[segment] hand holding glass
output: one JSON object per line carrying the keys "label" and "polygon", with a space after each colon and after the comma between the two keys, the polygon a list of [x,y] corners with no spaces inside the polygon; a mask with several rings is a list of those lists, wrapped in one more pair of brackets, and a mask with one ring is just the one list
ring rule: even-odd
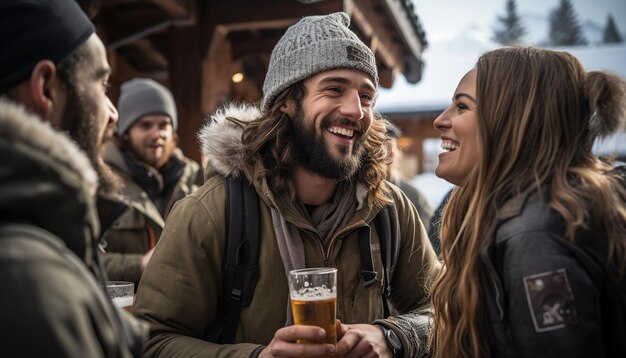
{"label": "hand holding glass", "polygon": [[294,270],[289,272],[289,284],[292,312],[295,325],[311,325],[323,328],[326,332],[326,337],[322,340],[316,341],[302,340],[298,340],[298,343],[326,343],[336,345],[337,341],[336,332],[336,278],[337,270],[333,268],[310,268],[306,269]]}

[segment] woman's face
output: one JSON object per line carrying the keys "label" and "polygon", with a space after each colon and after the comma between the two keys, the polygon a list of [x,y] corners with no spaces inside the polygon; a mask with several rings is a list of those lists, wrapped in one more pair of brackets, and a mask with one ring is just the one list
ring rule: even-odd
{"label": "woman's face", "polygon": [[435,119],[434,124],[435,129],[441,132],[441,146],[443,151],[439,156],[439,163],[435,171],[436,175],[455,185],[461,185],[471,170],[477,162],[478,156],[476,105],[476,69],[474,68],[467,73],[461,80],[453,96],[451,105]]}

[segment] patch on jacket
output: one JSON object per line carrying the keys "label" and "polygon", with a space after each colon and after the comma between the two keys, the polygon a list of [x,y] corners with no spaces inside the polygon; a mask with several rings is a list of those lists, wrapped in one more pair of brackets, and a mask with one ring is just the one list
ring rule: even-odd
{"label": "patch on jacket", "polygon": [[573,324],[577,322],[577,314],[574,302],[574,297],[567,276],[566,269],[560,269],[556,271],[545,272],[523,277],[526,296],[536,332],[545,332],[564,328],[569,324]]}

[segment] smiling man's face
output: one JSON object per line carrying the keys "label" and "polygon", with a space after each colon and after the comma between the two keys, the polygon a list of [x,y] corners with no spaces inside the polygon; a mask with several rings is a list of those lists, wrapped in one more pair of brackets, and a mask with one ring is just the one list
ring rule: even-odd
{"label": "smiling man's face", "polygon": [[361,158],[364,150],[362,144],[371,125],[373,100],[376,90],[371,78],[367,74],[355,70],[341,69],[320,73],[304,81],[305,91],[305,96],[297,107],[294,116],[295,148],[298,153],[301,166],[324,177],[339,179],[349,178],[357,171],[361,164]]}

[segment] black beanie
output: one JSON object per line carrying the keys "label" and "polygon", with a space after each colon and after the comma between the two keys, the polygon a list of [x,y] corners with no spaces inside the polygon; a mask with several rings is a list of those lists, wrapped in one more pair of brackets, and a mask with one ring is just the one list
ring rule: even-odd
{"label": "black beanie", "polygon": [[87,40],[95,30],[94,25],[74,0],[0,0],[0,95],[29,77],[35,65],[41,60],[48,59],[57,65]]}

